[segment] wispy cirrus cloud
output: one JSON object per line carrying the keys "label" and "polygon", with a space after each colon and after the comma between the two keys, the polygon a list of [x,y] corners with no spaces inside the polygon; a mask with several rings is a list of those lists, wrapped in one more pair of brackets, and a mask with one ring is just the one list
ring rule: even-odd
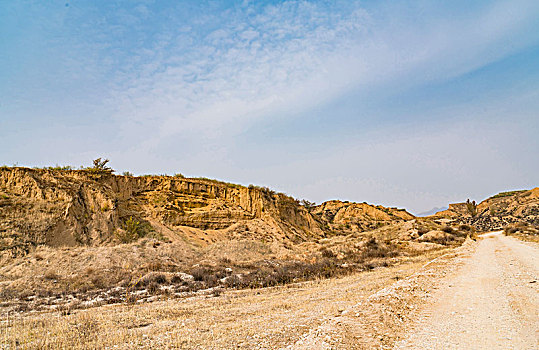
{"label": "wispy cirrus cloud", "polygon": [[[538,6],[533,1],[499,2],[484,6],[477,11],[456,13],[454,19],[441,16],[433,6],[423,8],[424,13],[418,13],[418,8],[388,7],[378,12],[363,8],[358,1],[341,8],[322,3],[289,1],[254,9],[253,5],[229,8],[223,13],[208,14],[191,23],[179,23],[175,31],[161,35],[148,51],[141,52],[141,64],[132,65],[112,96],[117,107],[116,118],[130,132],[135,128],[155,129],[154,137],[144,144],[148,146],[163,137],[195,134],[212,138],[240,133],[253,121],[305,112],[354,89],[396,88],[451,78],[469,72],[507,55],[538,39],[537,35],[519,35],[530,27],[538,12]],[[402,20],[390,22],[392,15]],[[199,28],[215,27],[207,31]]]}
{"label": "wispy cirrus cloud", "polygon": [[[152,53],[159,58],[146,63],[140,72],[120,86],[121,91],[113,97],[115,101],[121,101],[117,116],[142,121],[154,118],[161,122],[161,133],[168,135],[184,131],[219,130],[233,122],[236,129],[241,122],[266,115],[305,107],[316,99],[322,98],[321,93],[332,95],[333,91],[327,87],[333,83],[327,79],[332,73],[328,65],[336,64],[343,54],[352,55],[351,48],[368,21],[368,14],[358,6],[351,13],[327,15],[327,9],[305,2],[287,2],[283,4],[265,7],[261,13],[250,15],[250,6],[230,10],[229,17],[220,27],[201,38],[196,47],[185,54],[170,55],[171,50],[167,48],[167,54]],[[158,46],[167,47],[173,40],[190,41],[188,32],[166,39]],[[312,96],[307,100],[301,97],[305,92]],[[197,30],[190,27],[190,32]]]}

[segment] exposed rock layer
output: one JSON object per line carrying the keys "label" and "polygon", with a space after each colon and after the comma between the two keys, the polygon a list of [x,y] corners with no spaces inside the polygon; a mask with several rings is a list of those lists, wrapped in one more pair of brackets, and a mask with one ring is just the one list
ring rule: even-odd
{"label": "exposed rock layer", "polygon": [[267,189],[253,186],[246,187],[212,180],[165,176],[120,176],[107,174],[97,175],[81,170],[51,170],[20,168],[1,168],[0,173],[0,248],[16,254],[28,252],[31,247],[43,244],[53,246],[100,245],[117,243],[114,233],[122,228],[128,218],[133,217],[164,238],[169,240],[186,239],[201,245],[229,238],[261,238],[271,240],[289,241],[295,243],[317,239],[330,234],[348,233],[368,230],[384,224],[412,219],[412,215],[403,210],[360,203],[332,201],[308,209],[293,198]]}

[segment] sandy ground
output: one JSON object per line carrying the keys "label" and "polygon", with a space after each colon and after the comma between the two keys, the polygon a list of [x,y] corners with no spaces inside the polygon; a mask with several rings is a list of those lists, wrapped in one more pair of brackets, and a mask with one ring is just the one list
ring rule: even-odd
{"label": "sandy ground", "polygon": [[485,235],[474,252],[453,276],[441,281],[428,306],[420,313],[405,339],[396,344],[395,349],[539,349],[539,282],[539,247],[496,233]]}

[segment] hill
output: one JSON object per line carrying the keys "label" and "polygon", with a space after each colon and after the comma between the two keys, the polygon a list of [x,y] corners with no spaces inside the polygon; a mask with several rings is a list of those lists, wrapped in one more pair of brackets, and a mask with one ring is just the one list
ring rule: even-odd
{"label": "hill", "polygon": [[465,202],[461,203],[450,204],[448,209],[437,213],[432,216],[435,218],[446,218],[473,225],[479,230],[484,231],[489,231],[503,228],[509,225],[521,222],[536,226],[539,226],[539,188],[535,188],[530,190],[523,190],[502,192],[484,200],[478,204]]}

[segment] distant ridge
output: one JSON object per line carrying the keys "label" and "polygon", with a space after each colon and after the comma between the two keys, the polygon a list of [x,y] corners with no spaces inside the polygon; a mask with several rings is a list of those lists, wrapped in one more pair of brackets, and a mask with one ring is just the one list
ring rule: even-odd
{"label": "distant ridge", "polygon": [[436,214],[438,212],[443,211],[448,209],[448,207],[446,206],[444,207],[436,207],[424,212],[417,214],[418,217],[422,217],[429,216]]}

